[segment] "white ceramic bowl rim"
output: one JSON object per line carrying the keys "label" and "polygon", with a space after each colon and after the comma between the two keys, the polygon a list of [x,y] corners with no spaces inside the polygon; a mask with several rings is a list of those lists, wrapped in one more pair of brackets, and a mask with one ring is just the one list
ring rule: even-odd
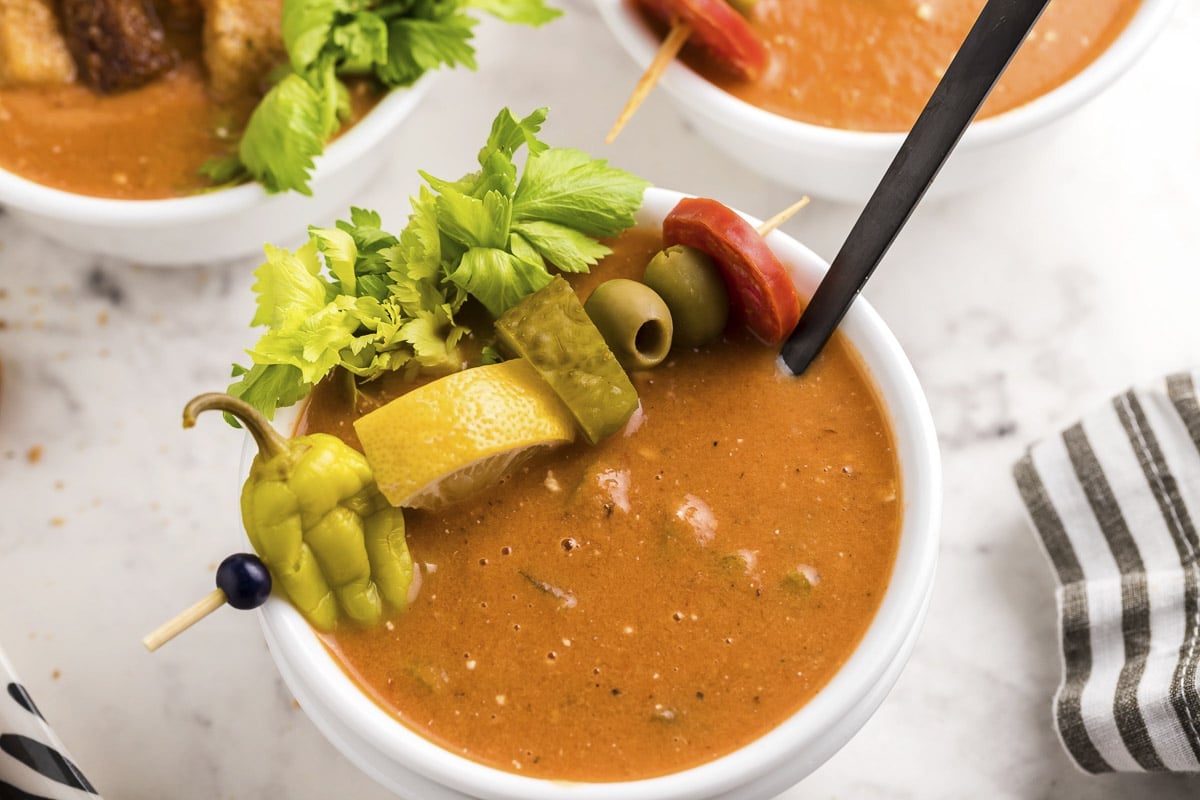
{"label": "white ceramic bowl rim", "polygon": [[[573,800],[654,800],[715,795],[771,773],[786,773],[804,747],[820,747],[823,734],[836,727],[859,699],[873,690],[907,653],[922,619],[934,576],[941,505],[941,467],[935,430],[922,390],[902,349],[875,311],[860,297],[846,315],[842,328],[863,358],[898,433],[899,458],[903,467],[904,529],[890,585],[863,640],[828,684],[797,713],[746,747],[703,765],[665,776],[618,783],[574,783],[544,780],[498,770],[449,752],[401,724],[367,697],[340,668],[297,612],[287,602],[273,597],[263,608],[263,624],[275,658],[285,660],[290,668],[305,672],[304,683],[320,696],[319,703],[401,767],[466,794],[514,800],[569,798]],[[771,244],[805,293],[809,295],[827,266],[816,254],[778,230],[770,235]],[[640,224],[657,223],[683,194],[650,188],[639,216]]]}
{"label": "white ceramic bowl rim", "polygon": [[[1177,0],[1142,0],[1141,6],[1115,41],[1094,61],[1079,73],[1055,89],[1024,104],[999,114],[973,122],[964,135],[958,147],[974,147],[1012,138],[1045,125],[1088,101],[1130,67],[1149,45],[1171,16]],[[664,72],[661,83],[666,89],[707,115],[722,119],[733,117],[745,119],[743,132],[764,141],[784,141],[797,140],[846,149],[851,152],[896,152],[907,132],[863,132],[817,125],[793,120],[764,110],[726,93],[676,59]],[[603,18],[644,68],[649,64],[659,45],[659,40],[633,11],[628,0],[595,0]]]}
{"label": "white ceramic bowl rim", "polygon": [[[181,223],[193,223],[225,216],[252,208],[272,198],[259,184],[253,183],[176,198],[128,200],[81,195],[42,185],[0,168],[0,202],[31,212],[71,222],[118,227],[153,227]],[[430,71],[411,87],[391,90],[360,120],[327,146],[323,154],[314,160],[311,184],[314,189],[323,174],[335,173],[355,158],[358,153],[376,147],[409,113],[423,95],[426,85],[434,76]]]}

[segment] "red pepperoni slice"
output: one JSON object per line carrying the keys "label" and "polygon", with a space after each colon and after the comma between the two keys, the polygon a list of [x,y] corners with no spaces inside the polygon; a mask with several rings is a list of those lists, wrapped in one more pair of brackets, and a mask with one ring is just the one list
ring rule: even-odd
{"label": "red pepperoni slice", "polygon": [[681,21],[689,24],[692,30],[690,40],[704,48],[716,62],[738,77],[748,80],[755,80],[765,72],[769,59],[767,49],[743,16],[724,0],[636,0],[653,16],[669,26]]}
{"label": "red pepperoni slice", "polygon": [[662,221],[664,246],[679,244],[694,247],[710,255],[720,268],[730,294],[731,317],[740,320],[758,338],[768,344],[778,344],[790,333],[799,320],[801,309],[799,297],[786,270],[755,228],[733,211],[715,200],[704,198],[684,198]]}

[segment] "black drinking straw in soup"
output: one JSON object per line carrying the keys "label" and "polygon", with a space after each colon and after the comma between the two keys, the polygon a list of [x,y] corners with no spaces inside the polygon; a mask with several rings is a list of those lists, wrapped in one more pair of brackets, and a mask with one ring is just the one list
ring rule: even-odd
{"label": "black drinking straw in soup", "polygon": [[1010,61],[1050,0],[988,0],[967,36],[852,229],[781,351],[782,360],[795,376],[802,373],[825,345],[851,304],[889,248]]}

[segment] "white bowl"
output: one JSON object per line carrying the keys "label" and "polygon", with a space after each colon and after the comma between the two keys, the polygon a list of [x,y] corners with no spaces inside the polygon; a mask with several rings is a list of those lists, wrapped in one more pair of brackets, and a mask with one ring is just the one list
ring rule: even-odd
{"label": "white bowl", "polygon": [[[262,607],[261,619],[268,646],[282,676],[308,716],[338,750],[378,782],[400,796],[425,800],[700,800],[718,797],[754,800],[771,797],[802,779],[842,747],[875,711],[897,679],[916,641],[931,593],[937,556],[942,484],[937,440],[927,403],[912,368],[893,335],[863,298],[856,299],[841,326],[868,368],[896,436],[904,502],[901,536],[893,574],[880,606],[861,643],[834,677],[810,702],[776,728],[741,749],[700,766],[661,777],[618,783],[577,783],[530,778],[489,767],[450,752],[410,730],[368,698],[345,673],[297,611],[286,601],[274,596]],[[805,296],[809,296],[828,267],[816,254],[778,230],[768,240]],[[683,194],[650,188],[638,217],[639,224],[657,225]],[[255,448],[248,437],[243,466],[243,478]]]}
{"label": "white bowl", "polygon": [[[905,134],[851,131],[799,122],[755,107],[719,89],[677,59],[667,68],[659,84],[706,139],[735,160],[757,172],[801,192],[859,205],[868,199],[900,147]],[[982,186],[1011,172],[1013,166],[1051,140],[1058,121],[1087,102],[1123,74],[1145,50],[1170,17],[1177,0],[1144,0],[1124,31],[1098,59],[1066,83],[1031,102],[971,124],[929,191],[929,196],[948,196]],[[602,17],[620,44],[643,69],[649,65],[661,41],[634,10],[628,0],[594,0]]]}
{"label": "white bowl", "polygon": [[312,197],[292,192],[269,194],[257,183],[177,198],[146,200],[126,200],[90,197],[44,186],[0,168],[0,202],[17,218],[47,236],[83,250],[124,258],[154,266],[182,266],[262,254],[263,242],[288,243],[302,239],[307,223],[332,219],[376,172],[390,152],[385,140],[392,136],[429,88],[434,73],[428,73],[411,87],[391,91],[366,116],[336,140],[315,160],[311,183]]}

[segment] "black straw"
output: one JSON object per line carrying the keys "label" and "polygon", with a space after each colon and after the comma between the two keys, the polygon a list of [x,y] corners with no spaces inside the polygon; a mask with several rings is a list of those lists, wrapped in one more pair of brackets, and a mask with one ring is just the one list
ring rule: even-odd
{"label": "black straw", "polygon": [[825,345],[851,304],[886,253],[1020,45],[1050,0],[988,0],[979,16],[861,214],[792,333],[782,347],[782,359],[795,376],[802,373]]}

